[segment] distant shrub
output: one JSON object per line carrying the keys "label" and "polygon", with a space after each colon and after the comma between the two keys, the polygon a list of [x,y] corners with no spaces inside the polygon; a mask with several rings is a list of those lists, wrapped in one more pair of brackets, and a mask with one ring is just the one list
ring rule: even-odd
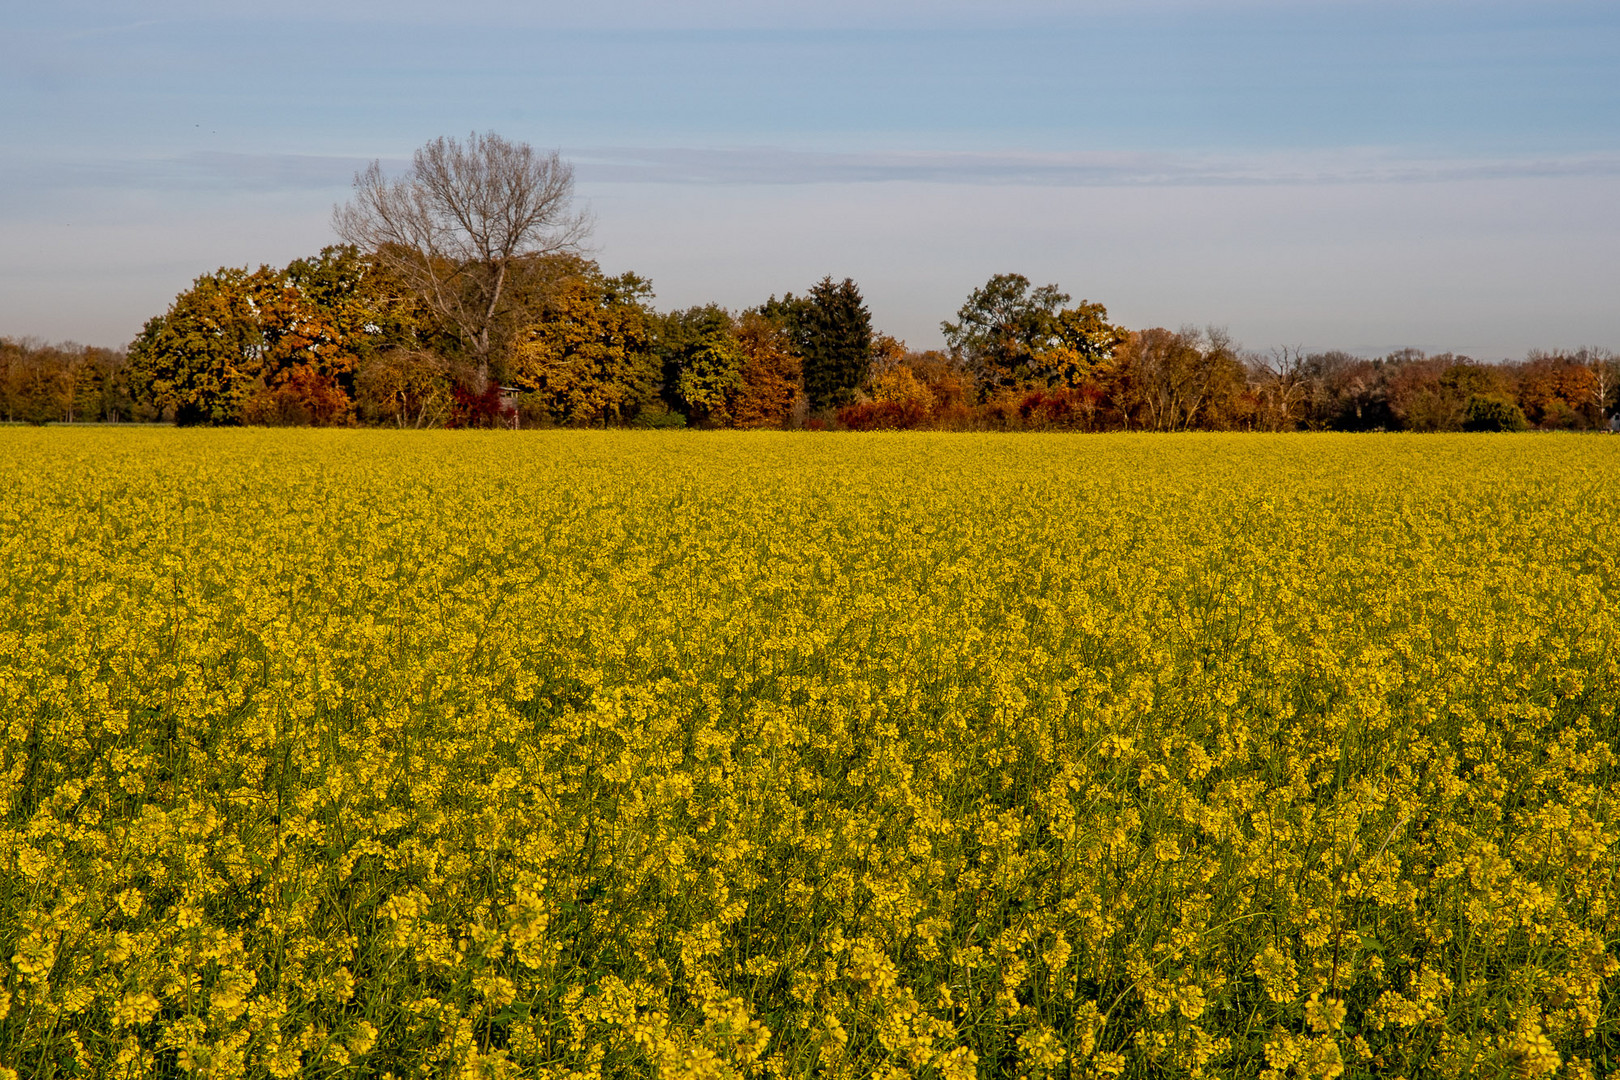
{"label": "distant shrub", "polygon": [[1465,431],[1480,432],[1525,431],[1530,426],[1518,404],[1504,396],[1491,394],[1483,395],[1477,394],[1470,397],[1466,407],[1462,426]]}
{"label": "distant shrub", "polygon": [[888,430],[912,430],[926,425],[930,418],[929,411],[921,401],[913,400],[872,401],[853,404],[840,409],[837,414],[838,422],[847,429],[857,431]]}
{"label": "distant shrub", "polygon": [[1560,430],[1576,430],[1584,427],[1584,418],[1565,401],[1554,399],[1546,404],[1542,410],[1542,427]]}
{"label": "distant shrub", "polygon": [[453,392],[453,404],[447,426],[453,428],[487,428],[511,426],[517,414],[515,409],[505,403],[500,385],[492,381],[480,392],[458,385]]}
{"label": "distant shrub", "polygon": [[687,418],[680,412],[666,408],[644,409],[639,412],[628,422],[632,428],[660,430],[680,429],[688,426]]}
{"label": "distant shrub", "polygon": [[931,425],[934,429],[949,431],[963,431],[974,430],[978,424],[972,408],[958,401],[935,408]]}
{"label": "distant shrub", "polygon": [[286,370],[274,385],[263,387],[243,404],[241,416],[242,423],[266,426],[348,426],[355,420],[353,402],[331,377],[307,365],[297,365]]}
{"label": "distant shrub", "polygon": [[1035,390],[1024,397],[1017,406],[1017,413],[1023,428],[1040,430],[1050,429],[1063,430],[1086,429],[1091,428],[1103,394],[1101,388],[1092,383],[1081,387],[1062,387]]}

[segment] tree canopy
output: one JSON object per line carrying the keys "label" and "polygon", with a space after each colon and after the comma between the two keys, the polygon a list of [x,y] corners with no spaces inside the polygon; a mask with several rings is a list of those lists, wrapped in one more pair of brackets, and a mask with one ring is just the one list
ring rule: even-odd
{"label": "tree canopy", "polygon": [[973,291],[957,314],[957,322],[943,321],[940,327],[952,352],[962,357],[976,375],[983,394],[990,395],[998,390],[1035,385],[1081,386],[1114,357],[1115,350],[1125,341],[1125,331],[1108,323],[1105,306],[1085,300],[1075,308],[1065,308],[1072,297],[1053,284],[1034,287],[1022,273],[993,274],[985,285]]}
{"label": "tree canopy", "polygon": [[747,357],[734,332],[732,317],[725,309],[713,303],[670,313],[658,321],[654,346],[661,361],[667,403],[702,424],[723,425],[729,420],[728,399],[743,388]]}
{"label": "tree canopy", "polygon": [[533,393],[551,421],[574,424],[618,422],[628,418],[659,395],[660,369],[652,348],[651,283],[631,273],[608,278],[592,265],[563,285],[521,334],[509,361],[509,377],[514,386]]}
{"label": "tree canopy", "polygon": [[815,283],[802,298],[788,292],[780,301],[773,296],[758,310],[781,324],[802,359],[805,390],[812,409],[824,409],[849,402],[867,375],[872,356],[873,334],[870,315],[857,285],[849,277],[835,284],[830,275]]}
{"label": "tree canopy", "polygon": [[262,371],[267,339],[251,296],[261,284],[244,270],[223,269],[197,278],[190,289],[178,296],[166,314],[150,319],[129,350],[130,380],[135,393],[172,415],[177,424],[235,423],[255,380]]}

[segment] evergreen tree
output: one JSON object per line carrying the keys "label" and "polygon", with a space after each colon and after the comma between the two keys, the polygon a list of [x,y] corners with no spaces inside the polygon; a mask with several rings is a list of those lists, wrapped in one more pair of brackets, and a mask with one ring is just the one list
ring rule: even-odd
{"label": "evergreen tree", "polygon": [[761,313],[781,323],[802,357],[805,389],[812,409],[822,410],[850,402],[856,387],[866,378],[872,355],[873,335],[870,316],[856,284],[849,278],[835,284],[829,276],[812,286],[807,295],[799,298],[790,293],[778,301],[774,296],[760,308]]}

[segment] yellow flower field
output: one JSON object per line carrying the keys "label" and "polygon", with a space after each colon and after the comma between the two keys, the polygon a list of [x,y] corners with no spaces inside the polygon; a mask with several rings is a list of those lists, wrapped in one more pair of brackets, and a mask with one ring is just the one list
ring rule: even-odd
{"label": "yellow flower field", "polygon": [[0,453],[0,1076],[1067,1077],[1601,1076],[1619,1069],[1620,743],[1620,439],[1546,436],[1054,436],[3,429]]}

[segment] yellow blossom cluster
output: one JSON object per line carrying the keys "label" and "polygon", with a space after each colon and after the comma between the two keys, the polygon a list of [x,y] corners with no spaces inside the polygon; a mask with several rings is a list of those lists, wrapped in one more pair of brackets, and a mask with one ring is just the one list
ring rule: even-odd
{"label": "yellow blossom cluster", "polygon": [[1593,1077],[1620,1070],[1617,759],[1620,742],[1620,441],[1593,437],[820,435],[785,433],[6,430],[0,450],[0,1076],[497,1078],[988,1077]]}

